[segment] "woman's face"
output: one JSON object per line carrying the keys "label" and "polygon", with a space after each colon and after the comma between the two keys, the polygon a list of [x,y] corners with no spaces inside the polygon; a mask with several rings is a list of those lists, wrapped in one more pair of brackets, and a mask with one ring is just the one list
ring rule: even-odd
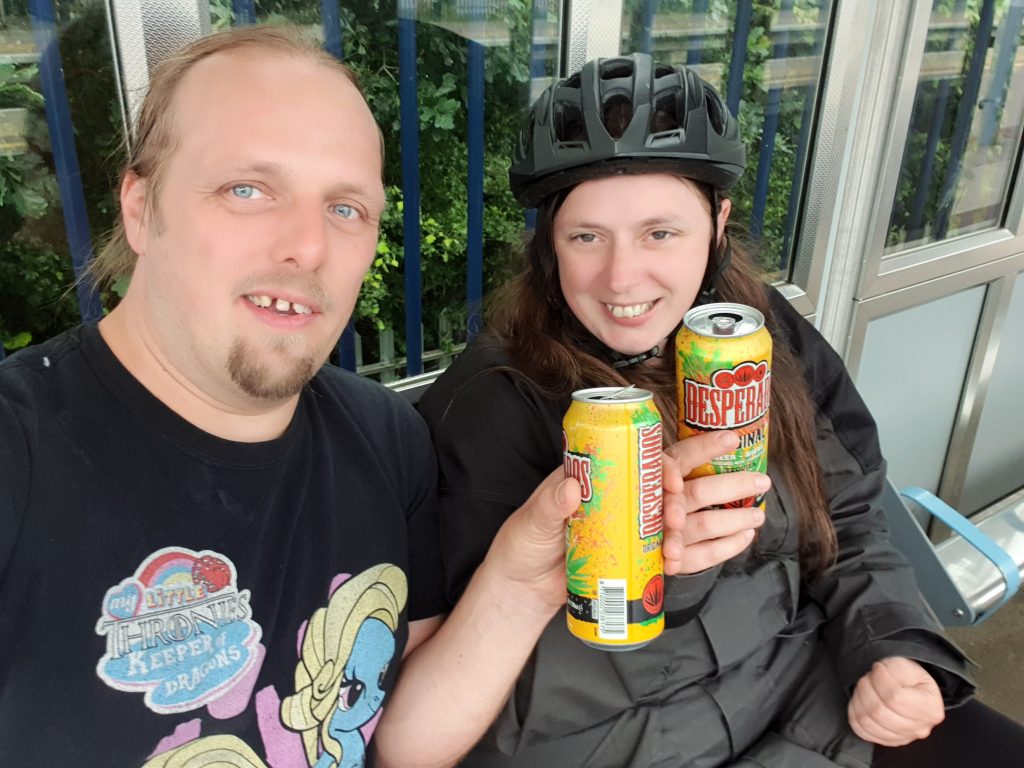
{"label": "woman's face", "polygon": [[[554,218],[553,236],[563,296],[576,318],[596,337],[619,354],[634,355],[661,346],[695,300],[705,272],[712,232],[709,205],[694,183],[667,173],[612,177],[583,182],[571,191]],[[721,234],[730,209],[730,202],[722,199],[718,225]]]}

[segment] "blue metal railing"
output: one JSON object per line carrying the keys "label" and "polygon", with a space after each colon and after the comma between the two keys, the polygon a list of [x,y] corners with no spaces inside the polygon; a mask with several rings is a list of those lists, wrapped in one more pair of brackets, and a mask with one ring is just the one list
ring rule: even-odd
{"label": "blue metal railing", "polygon": [[[484,180],[484,80],[485,53],[484,48],[478,41],[468,40],[467,89],[467,330],[470,339],[482,328]],[[482,20],[485,16],[484,4],[478,0],[473,3],[470,16],[471,20]]]}
{"label": "blue metal railing", "polygon": [[256,14],[254,0],[232,0],[233,23],[237,26],[248,25],[256,24]]}
{"label": "blue metal railing", "polygon": [[416,9],[414,0],[399,0],[398,34],[402,183],[403,189],[403,231],[405,294],[407,377],[422,373],[421,282],[420,231],[419,128],[417,82],[416,31]]}
{"label": "blue metal railing", "polygon": [[[344,60],[343,38],[341,25],[339,0],[321,0],[321,16],[324,39],[324,49],[339,60]],[[348,370],[356,371],[357,363],[356,344],[354,324],[354,320],[350,318],[339,340],[337,349],[339,365]]]}
{"label": "blue metal railing", "polygon": [[959,182],[974,114],[977,104],[985,62],[994,21],[994,0],[984,0],[980,11],[975,42],[958,109],[951,142],[949,160],[941,189],[940,202],[935,218],[935,239],[940,240],[946,237],[955,198],[955,192]]}
{"label": "blue metal railing", "polygon": [[59,48],[54,9],[52,0],[29,0],[29,13],[35,45],[40,54],[39,67],[47,123],[54,160],[66,231],[76,283],[75,287],[81,318],[87,322],[100,320],[102,313],[98,294],[90,277],[86,271],[93,255],[89,223],[71,117]]}

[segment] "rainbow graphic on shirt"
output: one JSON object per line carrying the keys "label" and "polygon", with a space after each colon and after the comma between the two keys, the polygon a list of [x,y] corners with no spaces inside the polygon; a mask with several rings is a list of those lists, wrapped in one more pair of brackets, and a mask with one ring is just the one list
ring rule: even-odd
{"label": "rainbow graphic on shirt", "polygon": [[96,632],[106,638],[106,651],[97,665],[97,675],[113,688],[124,691],[144,692],[146,706],[160,714],[194,710],[218,699],[239,682],[260,660],[261,627],[252,619],[249,590],[238,590],[236,568],[227,556],[207,550],[201,552],[171,547],[156,551],[140,564],[134,575],[106,591]]}

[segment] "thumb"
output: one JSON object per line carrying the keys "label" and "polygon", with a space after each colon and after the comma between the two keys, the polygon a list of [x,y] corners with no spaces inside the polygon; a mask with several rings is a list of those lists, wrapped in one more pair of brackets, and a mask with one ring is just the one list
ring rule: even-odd
{"label": "thumb", "polygon": [[564,476],[564,470],[560,468],[550,474],[533,493],[524,506],[526,520],[536,533],[543,535],[559,535],[563,533],[566,519],[578,509],[581,498],[580,484],[575,479]]}

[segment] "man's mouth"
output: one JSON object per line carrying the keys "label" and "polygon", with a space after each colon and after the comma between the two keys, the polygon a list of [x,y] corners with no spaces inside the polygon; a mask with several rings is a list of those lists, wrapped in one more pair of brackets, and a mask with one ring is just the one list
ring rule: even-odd
{"label": "man's mouth", "polygon": [[246,295],[246,299],[255,306],[260,308],[267,309],[277,314],[284,315],[310,315],[314,311],[311,307],[298,303],[264,294],[258,295]]}
{"label": "man's mouth", "polygon": [[640,316],[651,310],[655,302],[645,302],[643,303],[629,305],[605,304],[606,307],[613,316],[619,318],[628,318]]}

